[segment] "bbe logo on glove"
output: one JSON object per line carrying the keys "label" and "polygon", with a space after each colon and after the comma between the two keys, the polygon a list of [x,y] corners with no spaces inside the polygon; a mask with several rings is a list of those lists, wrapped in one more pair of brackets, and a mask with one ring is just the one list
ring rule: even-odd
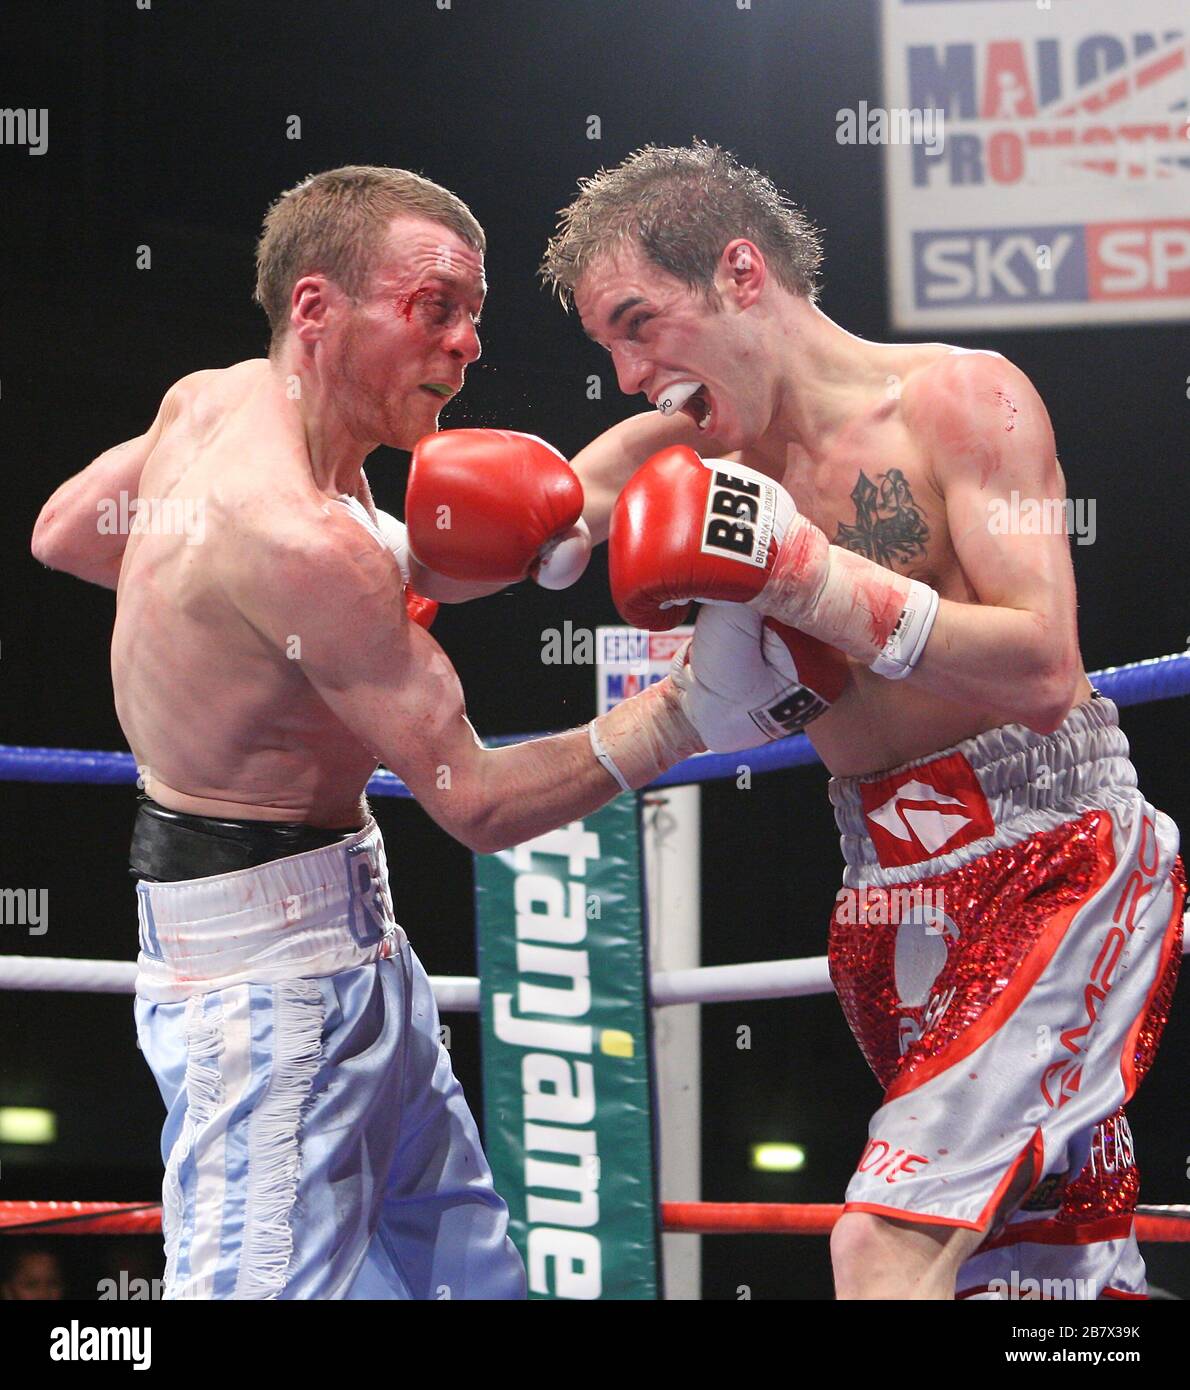
{"label": "bbe logo on glove", "polygon": [[814,639],[762,616],[756,610],[737,604],[703,607],[699,613],[693,643],[677,652],[670,676],[682,695],[685,712],[709,750],[717,752],[737,751],[793,733],[825,711],[851,680],[846,657]]}
{"label": "bbe logo on glove", "polygon": [[775,705],[759,707],[748,712],[752,720],[768,740],[775,740],[801,730],[829,708],[828,703],[806,687],[794,684]]}
{"label": "bbe logo on glove", "polygon": [[716,468],[701,460],[713,473],[713,483],[708,493],[701,548],[704,553],[730,558],[764,568],[769,560],[769,543],[773,533],[776,505],[776,490],[758,478],[748,481]]}
{"label": "bbe logo on glove", "polygon": [[800,731],[826,711],[842,694],[850,678],[846,657],[834,648],[771,618],[765,618],[762,627],[762,650],[766,661],[774,671],[784,672],[792,679],[778,699],[749,710],[750,718],[769,740],[776,739]]}
{"label": "bbe logo on glove", "polygon": [[609,574],[615,606],[629,624],[661,632],[684,622],[692,600],[751,604],[766,587],[786,527],[794,515],[792,501],[778,484],[746,467],[722,460],[704,460],[686,446],[672,446],[653,455],[624,486],[612,512],[609,539]]}

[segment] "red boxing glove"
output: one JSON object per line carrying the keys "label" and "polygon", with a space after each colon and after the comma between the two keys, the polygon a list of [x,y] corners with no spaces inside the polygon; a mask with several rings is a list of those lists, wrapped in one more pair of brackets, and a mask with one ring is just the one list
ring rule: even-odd
{"label": "red boxing glove", "polygon": [[407,614],[410,620],[429,631],[440,606],[436,600],[426,598],[417,594],[406,584],[403,591]]}
{"label": "red boxing glove", "polygon": [[646,462],[623,490],[613,511],[608,545],[612,596],[626,622],[653,630],[669,629],[685,620],[690,601],[746,604],[861,661],[883,677],[900,680],[911,673],[926,646],[938,611],[939,596],[932,588],[831,543],[819,528],[798,513],[791,497],[779,483],[744,466],[720,460],[704,461],[690,448],[679,446],[660,451]]}
{"label": "red boxing glove", "polygon": [[775,484],[761,485],[747,469],[734,475],[728,462],[710,468],[687,446],[672,446],[650,457],[623,489],[612,512],[609,537],[609,567],[613,601],[627,623],[653,630],[666,630],[686,621],[690,600],[704,596],[724,602],[748,603],[764,588],[783,533],[793,509],[787,494]]}
{"label": "red boxing glove", "polygon": [[585,566],[591,543],[581,516],[584,498],[581,484],[562,454],[539,438],[514,431],[462,428],[425,436],[414,448],[404,508],[410,546],[419,563],[452,579],[512,584],[531,574],[547,587],[564,587],[578,578]]}

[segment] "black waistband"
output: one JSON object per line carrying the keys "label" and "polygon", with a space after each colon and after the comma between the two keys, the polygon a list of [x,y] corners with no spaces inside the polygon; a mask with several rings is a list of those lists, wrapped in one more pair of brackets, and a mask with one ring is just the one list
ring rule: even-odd
{"label": "black waistband", "polygon": [[164,807],[145,796],[139,798],[130,851],[130,871],[135,878],[159,882],[171,882],[218,875],[255,866],[336,843],[359,833],[360,828],[328,829],[297,823],[280,823],[255,820],[229,820],[178,812]]}

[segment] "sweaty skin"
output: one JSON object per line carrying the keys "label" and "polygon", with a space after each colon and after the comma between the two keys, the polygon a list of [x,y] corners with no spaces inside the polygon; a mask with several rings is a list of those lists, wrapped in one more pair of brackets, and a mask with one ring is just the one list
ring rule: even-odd
{"label": "sweaty skin", "polygon": [[[735,459],[782,483],[800,509],[848,559],[852,554],[929,584],[941,594],[937,617],[922,657],[908,678],[892,682],[851,660],[851,683],[806,733],[834,776],[871,774],[932,753],[1012,720],[1046,734],[1091,693],[1078,650],[1073,572],[1066,535],[1001,534],[990,523],[997,507],[1019,498],[1063,498],[1064,484],[1045,407],[1025,376],[999,355],[933,345],[876,345],[846,333],[806,300],[768,282],[764,257],[755,244],[738,237],[724,248],[714,276],[715,307],[629,247],[596,259],[580,279],[573,297],[586,333],[609,350],[621,390],[655,401],[678,382],[700,382],[711,404],[705,433],[689,417],[635,416],[604,434],[573,460],[587,497],[586,517],[594,540],[604,539],[615,498],[633,471],[662,446],[682,442],[708,458]],[[847,1212],[832,1232],[832,1259],[839,1298],[953,1299],[957,1271],[986,1232]],[[1014,1209],[1029,1179],[1025,1172],[1004,1196],[998,1215]]]}
{"label": "sweaty skin", "polygon": [[[897,766],[1014,719],[1046,732],[1092,692],[1078,657],[1073,574],[1066,535],[995,535],[991,508],[1016,489],[1022,497],[1062,497],[1066,493],[1045,408],[1025,376],[999,355],[939,345],[881,345],[852,337],[803,300],[795,302],[775,341],[819,368],[818,383],[775,365],[767,381],[753,341],[742,336],[731,305],[711,316],[671,278],[645,268],[636,256],[600,263],[580,282],[575,301],[587,332],[610,348],[623,390],[655,395],[678,378],[706,381],[715,402],[710,431],[702,433],[688,416],[637,415],[612,428],[572,461],[587,494],[585,517],[596,541],[605,538],[616,495],[638,465],[666,444],[685,443],[702,455],[741,462],[781,482],[803,513],[837,546],[932,586],[944,603],[918,669],[908,679],[892,682],[851,660],[851,681],[840,698],[805,730],[827,768],[836,776],[859,775]],[[629,298],[642,300],[643,322],[626,313],[612,326],[615,308]]]}
{"label": "sweaty skin", "polygon": [[[402,573],[393,557],[338,498],[353,496],[375,517],[362,460],[379,442],[406,449],[436,428],[438,412],[480,350],[475,326],[484,291],[482,259],[441,225],[404,217],[394,222],[389,249],[363,294],[351,301],[320,273],[303,276],[294,287],[288,333],[273,358],[190,375],[170,389],[149,432],[103,455],[54,494],[39,517],[31,548],[43,563],[118,590],[111,659],[117,713],[149,794],[166,807],[199,814],[349,828],[365,823],[365,783],[380,761],[402,777],[427,812],[450,834],[483,853],[521,842],[598,808],[619,790],[592,752],[585,729],[499,750],[484,750],[467,719],[457,674],[437,641],[406,617]],[[201,519],[201,528],[160,527],[108,535],[97,526],[97,509],[118,494],[188,503],[179,513]],[[439,596],[416,567],[411,578],[418,593]]]}
{"label": "sweaty skin", "polygon": [[[997,372],[1021,375],[1001,358],[933,344],[920,347],[870,345],[877,374],[894,377],[899,398],[884,384],[873,399],[858,395],[853,416],[816,459],[793,447],[782,481],[800,509],[836,544],[936,589],[942,599],[965,605],[1013,603],[1012,579],[1039,577],[1074,622],[1075,590],[1066,537],[997,537],[988,531],[990,487],[952,487],[949,503],[939,476],[974,455],[986,485],[996,486],[998,437],[983,441],[978,430],[962,425],[968,377]],[[924,756],[1006,722],[994,690],[963,704],[934,692],[914,677],[893,682],[850,660],[853,684],[806,732],[827,768],[836,776],[863,775]],[[1025,425],[1037,439],[1037,457],[1048,473],[1047,496],[1066,495],[1048,421],[1034,391],[1034,412]],[[956,552],[951,527],[957,525],[976,561],[990,562],[977,585]],[[1091,687],[1080,667],[1072,680],[1066,710],[1090,697]],[[947,635],[944,626],[935,629],[920,668],[924,671],[934,642]],[[899,474],[894,495],[879,496],[883,483]],[[1002,544],[1003,573],[997,577],[994,555],[997,542]],[[994,396],[986,405],[999,418],[1001,399]],[[746,448],[739,461],[750,462]]]}
{"label": "sweaty skin", "polygon": [[[171,417],[146,463],[141,486],[144,495],[201,500],[205,515],[203,544],[190,546],[183,535],[131,534],[118,585],[111,665],[117,715],[138,764],[148,770],[148,792],[163,805],[195,813],[345,827],[363,824],[360,789],[375,767],[375,756],[330,711],[311,685],[301,659],[301,611],[295,612],[292,657],[255,629],[234,597],[263,559],[257,519],[267,516],[296,532],[331,530],[342,508],[315,488],[265,360],[188,377],[174,389]],[[356,523],[361,550],[369,543],[365,530]]]}

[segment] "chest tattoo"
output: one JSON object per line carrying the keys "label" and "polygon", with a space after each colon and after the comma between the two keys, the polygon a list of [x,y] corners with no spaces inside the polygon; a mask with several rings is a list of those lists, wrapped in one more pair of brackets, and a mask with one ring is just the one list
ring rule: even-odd
{"label": "chest tattoo", "polygon": [[855,524],[840,522],[834,542],[878,563],[890,566],[899,561],[904,563],[925,555],[930,533],[924,515],[913,500],[908,482],[901,470],[891,469],[877,476],[879,482],[873,483],[862,470],[850,495],[856,507]]}

